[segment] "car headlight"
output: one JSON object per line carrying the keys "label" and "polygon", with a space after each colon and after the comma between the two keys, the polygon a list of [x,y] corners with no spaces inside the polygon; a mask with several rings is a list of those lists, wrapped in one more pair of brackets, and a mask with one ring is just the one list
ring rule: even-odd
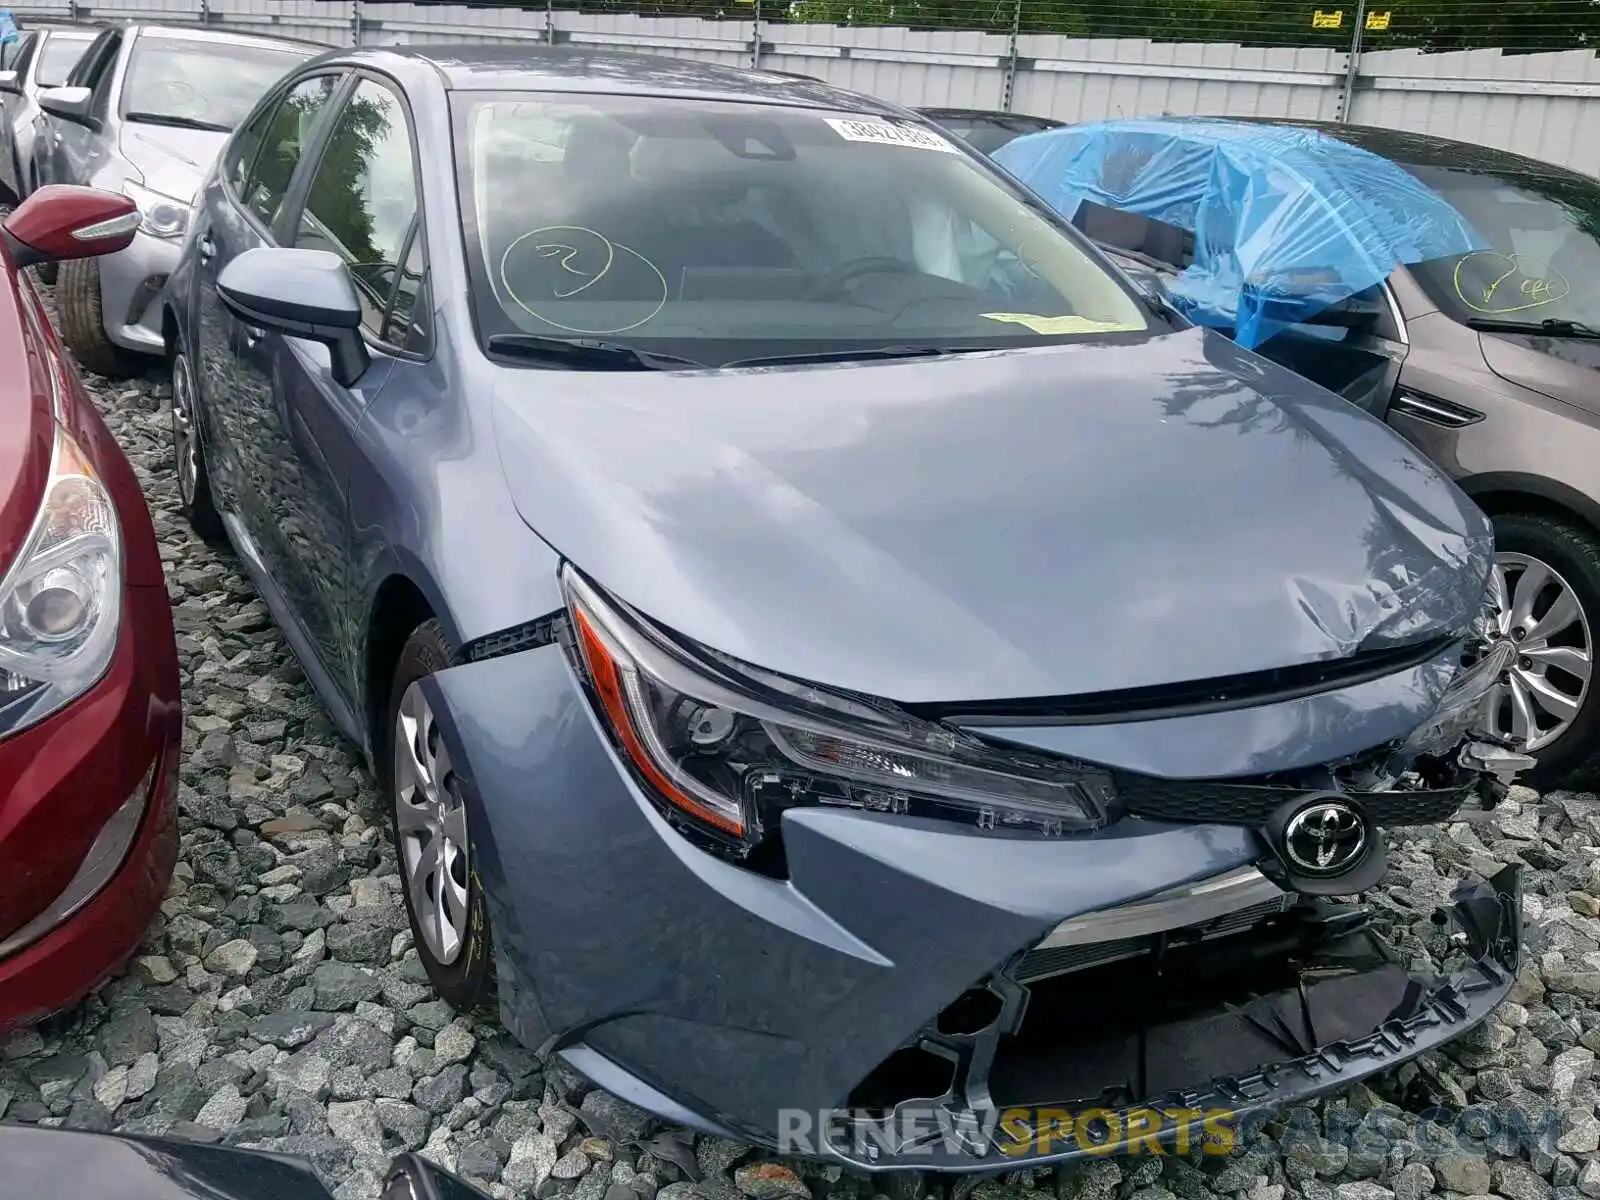
{"label": "car headlight", "polygon": [[953,819],[984,829],[1011,829],[1049,836],[1102,825],[1112,792],[1108,774],[1061,760],[1001,750],[962,732],[916,718],[885,702],[833,692],[762,671],[704,648],[681,644],[591,586],[569,567],[563,571],[573,657],[615,746],[648,794],[665,814],[748,854],[791,806],[822,805]]}
{"label": "car headlight", "polygon": [[141,214],[140,230],[156,237],[171,240],[181,240],[188,226],[191,208],[191,201],[174,198],[152,190],[130,180],[124,183],[123,192],[135,203]]}
{"label": "car headlight", "polygon": [[115,507],[91,462],[70,435],[58,426],[43,501],[30,536],[16,561],[0,578],[0,736],[34,724],[78,697],[100,679],[113,657],[120,625],[122,585],[122,543]]}

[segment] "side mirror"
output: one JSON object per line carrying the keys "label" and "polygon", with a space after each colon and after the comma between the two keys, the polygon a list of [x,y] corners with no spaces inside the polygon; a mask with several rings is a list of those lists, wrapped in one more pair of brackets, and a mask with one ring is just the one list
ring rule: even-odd
{"label": "side mirror", "polygon": [[91,115],[92,90],[82,86],[41,89],[37,98],[40,108],[49,115],[78,124],[93,127],[98,124]]}
{"label": "side mirror", "polygon": [[3,223],[4,243],[17,267],[113,254],[130,245],[142,219],[133,201],[124,195],[81,186],[51,184],[39,188],[18,206]]}
{"label": "side mirror", "polygon": [[22,88],[17,71],[10,69],[0,70],[0,94],[7,94],[22,95]]}
{"label": "side mirror", "polygon": [[367,370],[370,360],[360,329],[363,313],[353,280],[343,261],[331,252],[299,248],[255,247],[237,256],[222,270],[217,281],[218,295],[231,313],[241,321],[258,328],[323,344],[329,348],[333,378],[342,386],[352,387]]}

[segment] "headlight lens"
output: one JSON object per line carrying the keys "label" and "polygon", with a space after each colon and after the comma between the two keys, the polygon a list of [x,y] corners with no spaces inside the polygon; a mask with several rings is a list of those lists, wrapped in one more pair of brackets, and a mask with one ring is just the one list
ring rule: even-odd
{"label": "headlight lens", "polygon": [[86,455],[69,434],[57,427],[49,480],[34,528],[18,559],[0,579],[0,735],[38,722],[86,691],[103,675],[114,653],[120,621],[122,554],[119,526],[113,502]]}
{"label": "headlight lens", "polygon": [[890,705],[810,687],[668,639],[635,614],[629,615],[567,567],[563,577],[577,662],[615,743],[664,812],[748,851],[790,806],[827,805],[955,819],[985,829],[1011,829],[1049,836],[1098,827],[1111,797],[1110,778],[1101,770],[1003,750],[943,726],[917,720]]}
{"label": "headlight lens", "polygon": [[156,237],[172,240],[181,240],[188,226],[191,202],[167,196],[128,180],[123,187],[124,192],[137,206],[141,214],[141,230]]}

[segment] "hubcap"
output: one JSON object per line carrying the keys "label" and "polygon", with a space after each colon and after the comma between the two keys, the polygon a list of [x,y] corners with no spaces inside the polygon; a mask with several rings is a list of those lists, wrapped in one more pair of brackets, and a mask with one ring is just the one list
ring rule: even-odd
{"label": "hubcap", "polygon": [[186,355],[179,355],[176,361],[172,379],[171,430],[175,456],[180,497],[186,508],[192,506],[195,496],[198,471],[197,454],[192,425],[193,403],[193,383],[190,365]]}
{"label": "hubcap", "polygon": [[1515,655],[1488,698],[1489,729],[1494,734],[1523,741],[1525,752],[1533,752],[1562,736],[1577,718],[1589,691],[1593,648],[1589,622],[1569,582],[1548,564],[1524,554],[1502,552],[1496,556],[1491,585],[1492,610],[1489,648],[1506,643]]}
{"label": "hubcap", "polygon": [[419,685],[412,684],[403,697],[395,731],[395,800],[402,870],[419,930],[430,954],[442,965],[450,965],[460,955],[467,936],[469,855],[465,808],[457,794],[449,755],[436,722]]}

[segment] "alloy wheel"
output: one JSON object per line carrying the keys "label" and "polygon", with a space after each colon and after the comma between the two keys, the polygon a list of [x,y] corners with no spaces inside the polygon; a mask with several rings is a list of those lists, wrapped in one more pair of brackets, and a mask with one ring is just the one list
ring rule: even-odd
{"label": "alloy wheel", "polygon": [[441,965],[450,965],[461,953],[468,935],[468,897],[469,847],[466,810],[456,790],[449,755],[437,723],[419,684],[412,684],[402,698],[394,732],[396,822],[402,871],[417,928],[431,956]]}
{"label": "alloy wheel", "polygon": [[1490,646],[1508,642],[1516,655],[1487,700],[1489,732],[1522,741],[1526,752],[1533,753],[1565,734],[1580,713],[1589,691],[1593,649],[1589,618],[1568,580],[1546,562],[1525,554],[1506,552],[1497,554],[1491,580]]}
{"label": "alloy wheel", "polygon": [[170,418],[180,498],[186,509],[192,507],[195,499],[198,475],[197,448],[193,429],[194,393],[192,370],[187,355],[179,355],[172,376],[172,394]]}

